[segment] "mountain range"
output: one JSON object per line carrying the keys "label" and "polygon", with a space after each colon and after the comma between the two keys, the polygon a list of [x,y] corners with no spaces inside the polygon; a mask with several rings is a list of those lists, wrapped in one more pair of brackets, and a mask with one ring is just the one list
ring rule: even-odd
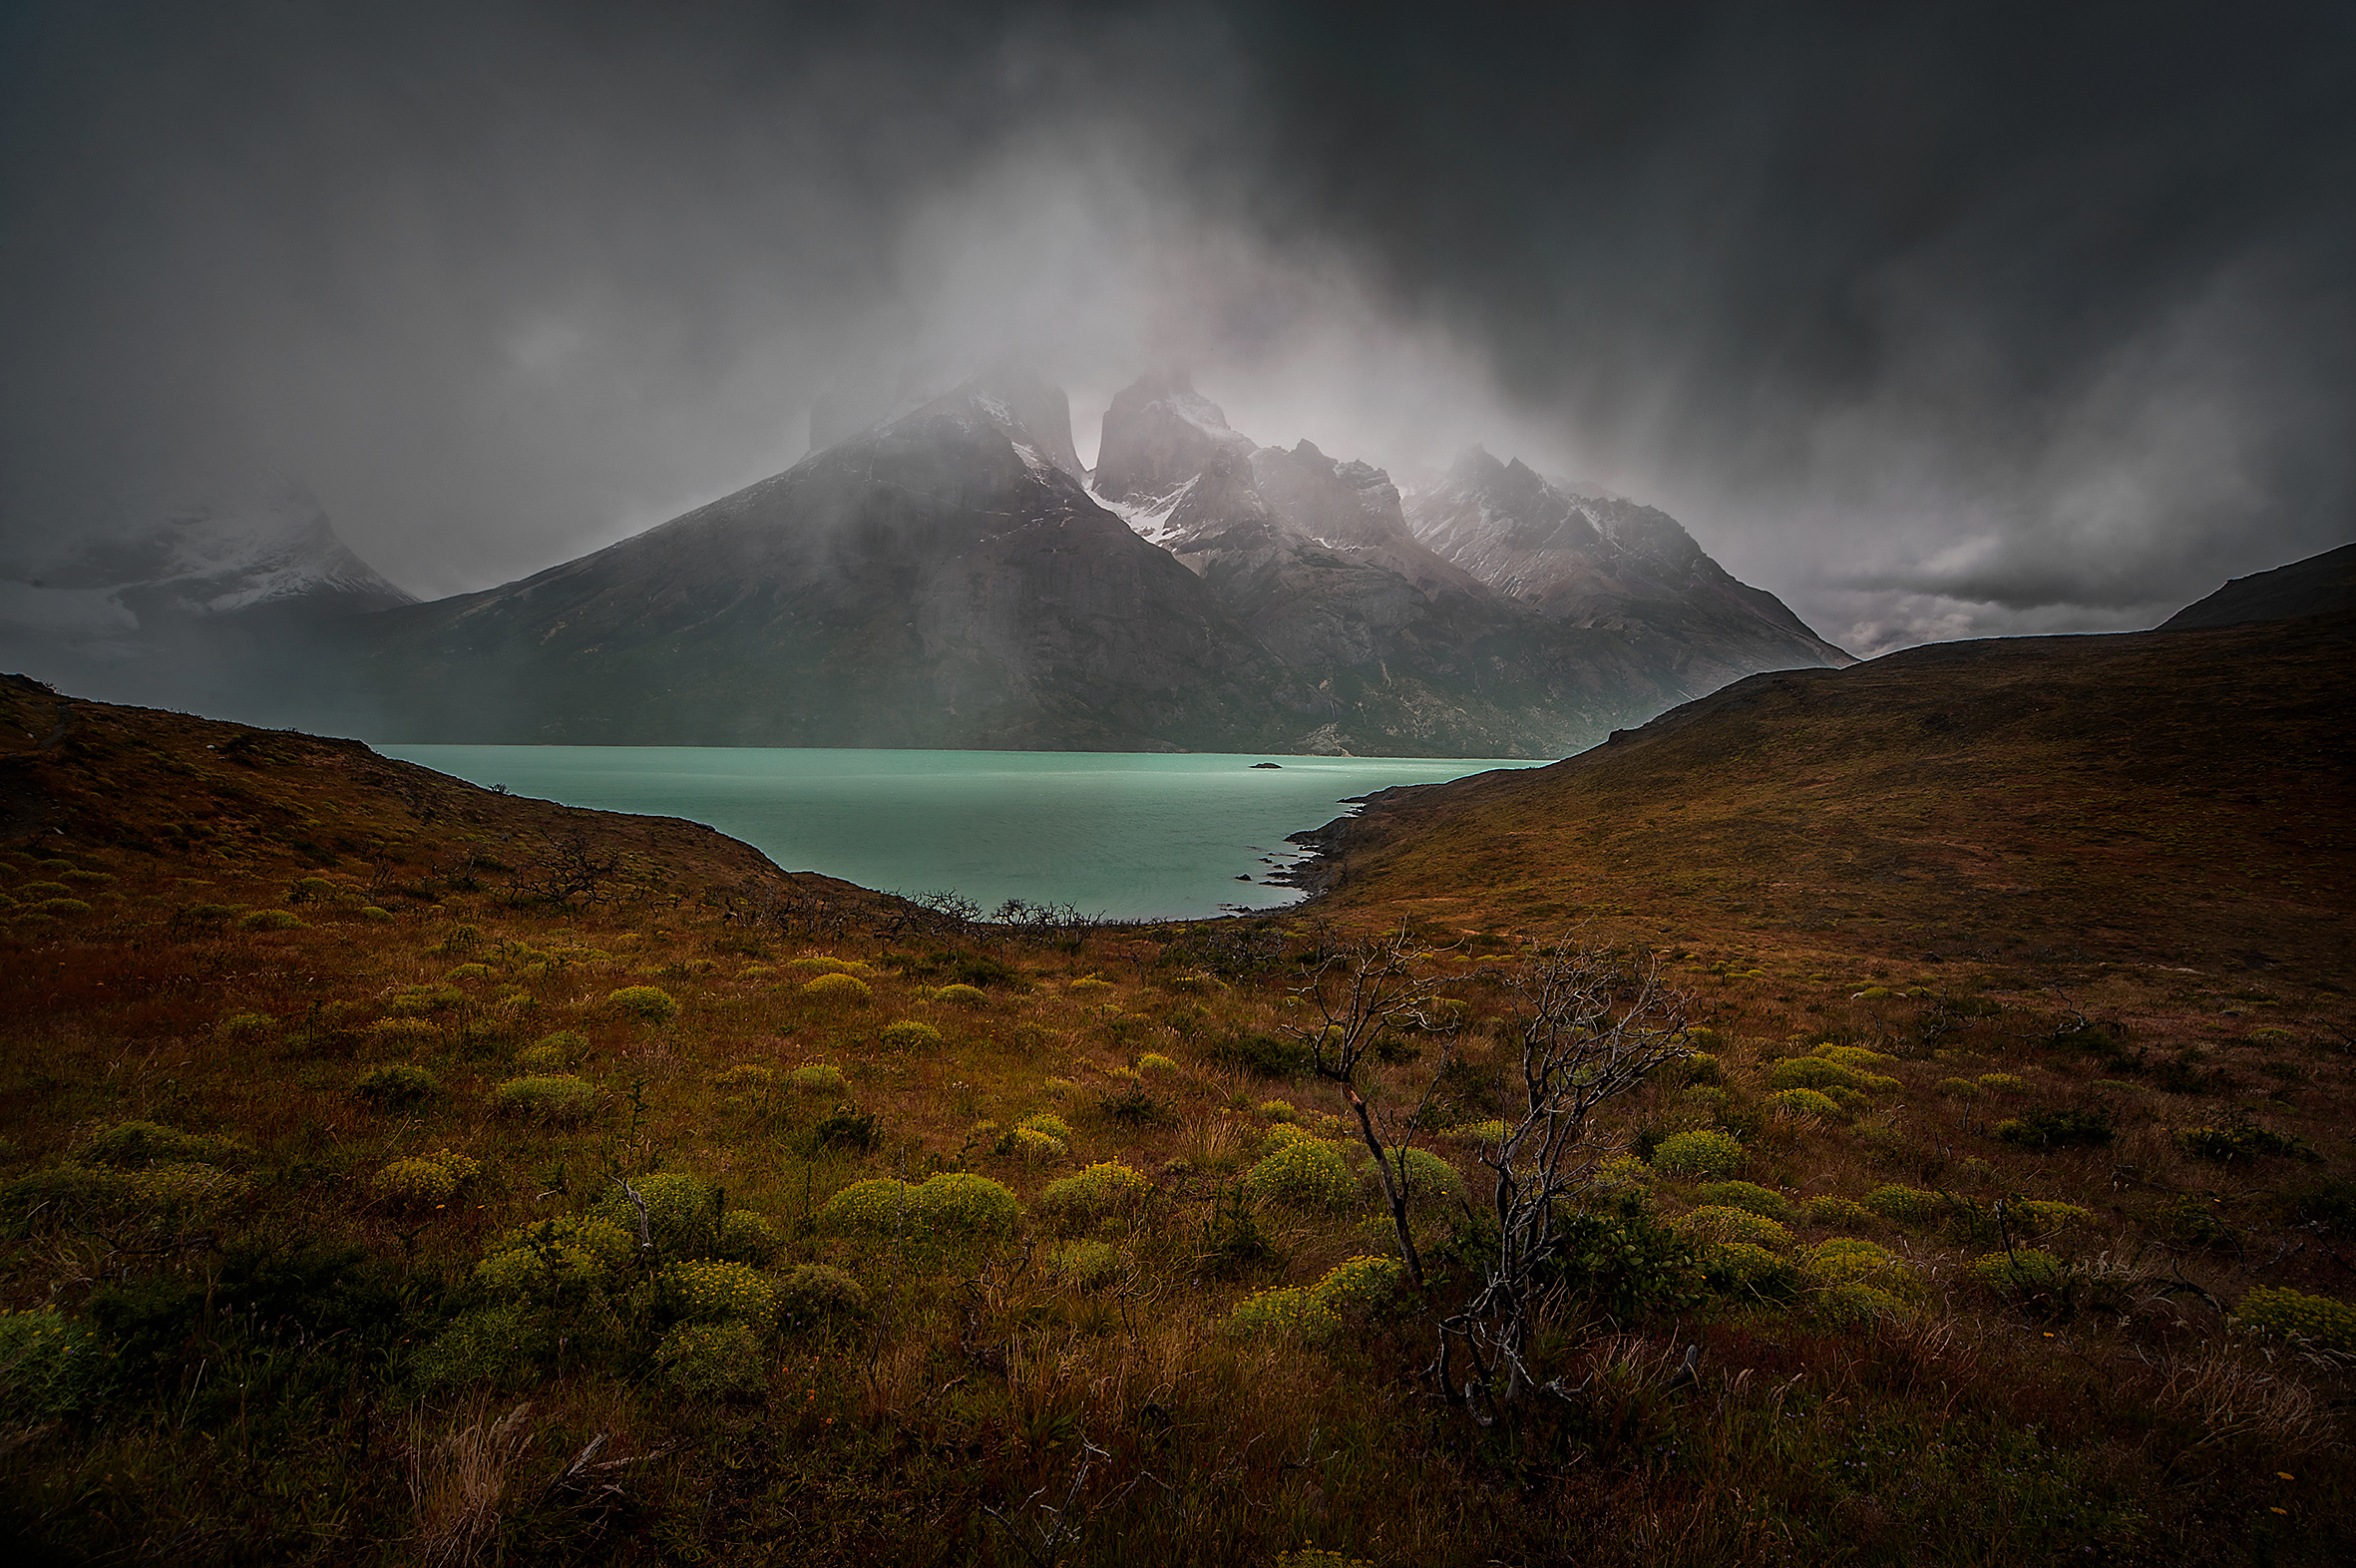
{"label": "mountain range", "polygon": [[[1852,663],[1766,591],[1738,583],[1667,514],[1471,450],[1438,480],[1402,492],[1383,471],[1316,448],[1259,446],[1178,374],[1149,375],[1121,392],[1106,412],[1094,471],[1076,458],[1065,394],[1030,372],[999,368],[836,438],[789,470],[593,554],[485,591],[417,604],[365,569],[318,519],[301,572],[257,546],[240,575],[186,569],[88,585],[120,624],[112,680],[81,686],[119,697],[144,678],[169,697],[204,671],[207,709],[414,741],[1316,752],[1517,756],[1564,755],[1757,670]],[[196,625],[222,656],[204,667],[180,645]],[[312,604],[299,624],[245,605]],[[149,645],[167,622],[175,650],[160,662]]]}

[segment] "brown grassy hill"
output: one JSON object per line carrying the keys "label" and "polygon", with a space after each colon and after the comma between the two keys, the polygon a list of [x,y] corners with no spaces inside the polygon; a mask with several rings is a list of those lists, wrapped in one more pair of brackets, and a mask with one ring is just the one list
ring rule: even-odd
{"label": "brown grassy hill", "polygon": [[2217,986],[2240,975],[2335,998],[2350,981],[2356,881],[2356,740],[2348,690],[2356,617],[2343,616],[2212,630],[1988,641],[1920,647],[1851,668],[1758,675],[1554,767],[1384,793],[1359,819],[1325,829],[1333,912],[1462,929],[1542,929],[1591,920],[1671,945],[1774,949],[1803,964],[1857,976],[1995,970],[2023,984],[2052,984],[2118,966]]}

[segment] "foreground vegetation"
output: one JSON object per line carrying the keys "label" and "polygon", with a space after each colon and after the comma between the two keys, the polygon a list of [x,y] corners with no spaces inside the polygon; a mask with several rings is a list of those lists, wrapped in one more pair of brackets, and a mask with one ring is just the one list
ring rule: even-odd
{"label": "foreground vegetation", "polygon": [[[994,924],[784,875],[710,834],[516,801],[299,738],[52,700],[11,690],[18,848],[0,858],[6,1068],[0,1083],[0,1440],[10,1536],[20,1560],[643,1561],[1322,1562],[2344,1561],[2349,1555],[2350,1044],[2340,992],[2248,975],[2192,1021],[2166,989],[2057,988],[2052,972],[1784,948],[1755,931],[1671,933],[1589,906],[1530,923],[1274,920],[1120,929],[1022,909]],[[1476,1299],[1497,1249],[1491,1166],[1516,1120],[1534,961],[1568,928],[1617,987],[1655,976],[1661,1050],[1590,1118],[1594,1159],[1531,1281],[1521,1352],[1537,1390],[1467,1397],[1461,1360],[1440,1379],[1440,1325]],[[1420,1295],[1365,1138],[1422,1108],[1394,1175]],[[1404,1001],[1357,1032],[1345,982],[1372,958]]]}

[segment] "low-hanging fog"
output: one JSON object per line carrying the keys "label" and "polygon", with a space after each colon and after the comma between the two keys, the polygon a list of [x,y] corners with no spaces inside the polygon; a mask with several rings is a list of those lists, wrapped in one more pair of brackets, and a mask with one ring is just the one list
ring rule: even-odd
{"label": "low-hanging fog", "polygon": [[2356,13],[2328,6],[1600,6],[1484,9],[1246,5],[90,4],[13,6],[0,53],[0,570],[18,571],[194,495],[289,476],[307,485],[362,557],[421,596],[489,587],[611,542],[797,461],[814,401],[1015,355],[1068,388],[1083,460],[1110,395],[1147,366],[1182,366],[1243,432],[1415,472],[1471,443],[1665,507],[1728,566],[1860,654],[1936,637],[2147,626],[2222,582],[2346,542],[2356,501]]}

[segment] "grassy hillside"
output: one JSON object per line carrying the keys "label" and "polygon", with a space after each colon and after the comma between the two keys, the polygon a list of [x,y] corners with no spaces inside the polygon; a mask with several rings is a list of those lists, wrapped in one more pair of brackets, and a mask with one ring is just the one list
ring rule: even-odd
{"label": "grassy hillside", "polygon": [[[0,687],[0,1523],[20,1560],[634,1562],[1480,1563],[1593,1562],[2335,1562],[2348,1556],[2351,1241],[2344,728],[2321,694],[2345,669],[2344,630],[2179,638],[2173,687],[2131,638],[2066,641],[2041,671],[2002,653],[1910,654],[1942,696],[1907,728],[1901,662],[1750,682],[1564,768],[1407,796],[1344,848],[1339,892],[1285,919],[1114,930],[1053,918],[984,926],[778,868],[707,829],[518,801],[336,743]],[[1542,1280],[1532,1370],[1572,1390],[1484,1423],[1430,1380],[1432,1319],[1476,1294],[1527,940],[1569,930],[1639,966],[1649,946],[1689,995],[1675,1059],[1606,1107],[1596,1132],[1633,1153],[1587,1189]],[[1431,1294],[1408,1290],[1344,1090],[1305,1071],[1318,966],[1403,920],[1424,1019],[1381,1032],[1353,1087],[1399,1125],[1427,1090],[1408,1208]]]}

